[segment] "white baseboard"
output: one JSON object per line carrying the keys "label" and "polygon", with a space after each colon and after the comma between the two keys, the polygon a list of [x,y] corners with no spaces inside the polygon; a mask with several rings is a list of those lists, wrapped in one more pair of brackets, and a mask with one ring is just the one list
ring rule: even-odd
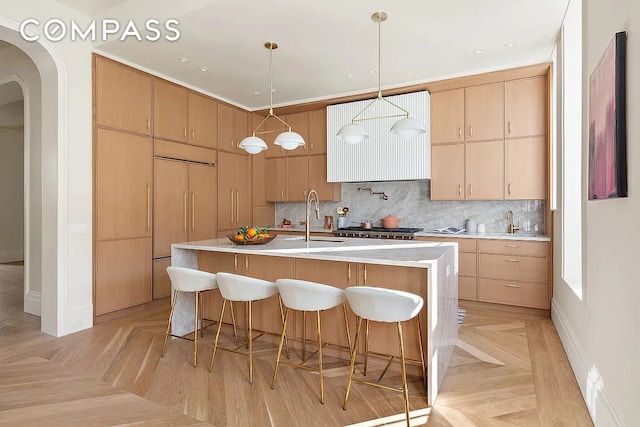
{"label": "white baseboard", "polygon": [[22,250],[12,250],[8,251],[0,251],[0,263],[6,263],[13,262],[24,261],[24,251]]}
{"label": "white baseboard", "polygon": [[41,294],[38,292],[28,291],[24,298],[24,312],[37,316],[41,316]]}
{"label": "white baseboard", "polygon": [[624,427],[605,391],[604,382],[595,365],[589,366],[586,355],[566,315],[557,300],[553,298],[551,306],[551,316],[554,324],[564,348],[573,371],[592,419],[596,427]]}
{"label": "white baseboard", "polygon": [[64,334],[66,335],[93,327],[93,305],[87,305],[68,310],[66,318]]}

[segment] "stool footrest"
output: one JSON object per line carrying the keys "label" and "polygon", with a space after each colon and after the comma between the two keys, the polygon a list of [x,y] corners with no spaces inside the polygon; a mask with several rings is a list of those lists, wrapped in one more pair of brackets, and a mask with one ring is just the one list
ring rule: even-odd
{"label": "stool footrest", "polygon": [[352,381],[354,381],[366,384],[373,386],[396,391],[401,392],[405,391],[401,388],[397,388],[375,382],[368,381],[363,379],[352,377]]}

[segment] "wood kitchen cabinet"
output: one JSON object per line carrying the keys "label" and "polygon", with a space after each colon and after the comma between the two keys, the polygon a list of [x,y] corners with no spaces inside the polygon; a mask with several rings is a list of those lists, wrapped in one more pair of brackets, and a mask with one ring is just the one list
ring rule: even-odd
{"label": "wood kitchen cabinet", "polygon": [[451,144],[449,145],[437,145],[432,147],[431,152],[431,169],[430,196],[431,200],[464,200],[466,195],[465,184],[465,144]]}
{"label": "wood kitchen cabinet", "polygon": [[154,79],[154,137],[185,143],[187,142],[188,122],[188,93],[185,88],[161,79]]}
{"label": "wood kitchen cabinet", "polygon": [[289,156],[306,155],[309,150],[309,143],[310,139],[309,130],[309,112],[299,112],[297,113],[291,113],[284,116],[284,120],[291,126],[291,130],[299,134],[305,142],[305,145],[294,150],[285,150],[286,155]]}
{"label": "wood kitchen cabinet", "polygon": [[309,112],[309,139],[305,140],[309,147],[308,151],[310,155],[317,154],[326,154],[327,150],[327,117],[326,108],[315,110]]}
{"label": "wood kitchen cabinet", "polygon": [[218,156],[218,232],[223,231],[234,230],[241,227],[251,225],[251,179],[250,160],[248,155],[240,154],[235,154],[219,151]]}
{"label": "wood kitchen cabinet", "polygon": [[465,118],[466,130],[465,141],[480,141],[498,139],[504,138],[503,129],[504,118],[503,103],[504,95],[502,82],[470,87],[465,89]]}
{"label": "wood kitchen cabinet", "polygon": [[171,295],[171,282],[166,270],[171,264],[171,258],[165,258],[163,259],[158,259],[153,261],[152,280],[152,298],[155,299],[166,297]]}
{"label": "wood kitchen cabinet", "polygon": [[170,244],[188,241],[211,239],[216,237],[217,218],[216,199],[217,177],[215,167],[207,165],[170,160],[154,159],[155,175],[154,198],[154,258],[171,256]]}
{"label": "wood kitchen cabinet", "polygon": [[505,142],[505,185],[504,189],[505,199],[536,199],[545,200],[547,196],[547,178],[548,174],[547,145],[545,136],[537,136],[524,138],[508,139]]}
{"label": "wood kitchen cabinet", "polygon": [[505,114],[504,127],[505,137],[509,138],[546,135],[547,131],[548,103],[548,91],[547,76],[539,76],[530,78],[510,81],[505,82]]}
{"label": "wood kitchen cabinet", "polygon": [[308,156],[304,156],[290,157],[286,158],[286,181],[287,183],[285,192],[287,201],[302,201],[306,202],[309,189],[309,161]]}
{"label": "wood kitchen cabinet", "polygon": [[501,140],[469,143],[465,144],[465,200],[499,200],[504,198],[503,193],[504,180],[503,151],[503,141]]}
{"label": "wood kitchen cabinet", "polygon": [[317,191],[321,201],[341,201],[342,191],[342,184],[338,183],[329,183],[327,180],[327,155],[309,155],[309,190],[314,189]]}
{"label": "wood kitchen cabinet", "polygon": [[445,91],[435,92],[431,94],[430,101],[431,145],[464,141],[465,123],[464,109],[465,105],[465,89],[456,89]]}
{"label": "wood kitchen cabinet", "polygon": [[228,152],[235,153],[244,153],[244,150],[238,147],[239,144],[245,137],[250,136],[248,129],[249,121],[249,114],[242,110],[218,102],[218,126],[217,130],[218,142],[218,149]]}
{"label": "wood kitchen cabinet", "polygon": [[97,128],[96,133],[95,160],[95,200],[96,240],[110,240],[151,236],[151,194],[153,182],[152,171],[152,142],[150,137],[139,136],[116,131]]}
{"label": "wood kitchen cabinet", "polygon": [[193,92],[188,92],[188,129],[187,142],[196,145],[212,149],[217,149],[217,131],[218,127],[217,112],[217,107],[218,103],[213,99]]}
{"label": "wood kitchen cabinet", "polygon": [[328,183],[326,175],[326,155],[314,155],[312,156],[299,156],[283,158],[271,158],[266,160],[266,198],[267,202],[298,201],[306,201],[308,192],[313,189],[317,191],[321,201],[341,201],[341,183]]}
{"label": "wood kitchen cabinet", "polygon": [[151,135],[152,129],[152,76],[103,57],[94,55],[94,86],[95,124],[101,126],[147,135]]}
{"label": "wood kitchen cabinet", "polygon": [[286,158],[267,158],[265,165],[265,183],[266,187],[265,196],[267,202],[282,202],[287,200],[287,194],[286,187],[287,183],[286,164]]}

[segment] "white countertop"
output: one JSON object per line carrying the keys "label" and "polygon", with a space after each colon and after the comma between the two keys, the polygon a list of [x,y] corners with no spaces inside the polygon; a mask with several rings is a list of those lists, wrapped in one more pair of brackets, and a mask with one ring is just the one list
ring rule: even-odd
{"label": "white countertop", "polygon": [[421,232],[417,232],[415,237],[440,237],[463,238],[486,239],[518,240],[539,241],[551,241],[550,236],[540,234],[521,232],[513,234],[505,233],[462,233],[456,234],[444,233],[428,232],[425,231]]}
{"label": "white countertop", "polygon": [[225,238],[173,244],[171,248],[205,251],[302,258],[389,265],[394,265],[427,268],[450,250],[457,249],[457,244],[448,242],[394,241],[379,239],[317,237],[310,242],[305,242],[301,237],[281,235],[269,243],[262,245],[238,245]]}

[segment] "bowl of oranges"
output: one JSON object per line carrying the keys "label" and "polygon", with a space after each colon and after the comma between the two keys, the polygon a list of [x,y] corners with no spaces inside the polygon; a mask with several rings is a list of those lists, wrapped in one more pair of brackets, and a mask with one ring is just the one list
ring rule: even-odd
{"label": "bowl of oranges", "polygon": [[239,229],[236,233],[227,235],[230,241],[239,245],[256,245],[265,244],[271,241],[277,237],[277,234],[269,233],[268,227],[256,227],[244,227]]}

